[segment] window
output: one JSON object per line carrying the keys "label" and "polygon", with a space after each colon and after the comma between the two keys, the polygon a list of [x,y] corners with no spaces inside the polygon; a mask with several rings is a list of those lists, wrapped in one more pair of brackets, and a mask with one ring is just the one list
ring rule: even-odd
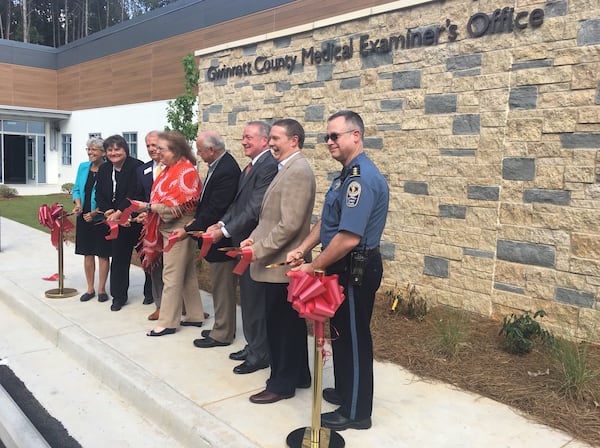
{"label": "window", "polygon": [[62,134],[62,165],[72,165],[72,134]]}
{"label": "window", "polygon": [[123,132],[123,136],[127,143],[128,143],[130,151],[130,156],[136,158],[137,158],[137,132]]}

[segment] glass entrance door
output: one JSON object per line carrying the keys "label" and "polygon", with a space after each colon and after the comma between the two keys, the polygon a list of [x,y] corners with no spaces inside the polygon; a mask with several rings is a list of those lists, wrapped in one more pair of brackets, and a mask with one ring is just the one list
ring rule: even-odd
{"label": "glass entrance door", "polygon": [[26,164],[27,170],[27,183],[35,183],[36,177],[36,151],[37,153],[36,136],[26,136],[26,154],[27,160]]}

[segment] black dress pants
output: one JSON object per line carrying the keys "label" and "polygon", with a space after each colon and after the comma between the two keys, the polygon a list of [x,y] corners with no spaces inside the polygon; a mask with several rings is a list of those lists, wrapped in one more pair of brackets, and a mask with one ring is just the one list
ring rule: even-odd
{"label": "black dress pants", "polygon": [[311,379],[308,361],[307,332],[306,321],[300,317],[287,300],[287,284],[271,283],[264,283],[266,291],[267,313],[267,335],[271,357],[271,374],[267,382],[267,390],[280,395],[288,395],[293,394],[298,386],[310,384]]}
{"label": "black dress pants", "polygon": [[119,226],[119,233],[117,238],[112,242],[112,257],[110,271],[110,292],[113,298],[113,303],[122,305],[126,303],[128,299],[129,279],[129,274],[132,254],[134,246],[138,243],[140,233],[142,225],[138,223],[132,223],[130,227]]}

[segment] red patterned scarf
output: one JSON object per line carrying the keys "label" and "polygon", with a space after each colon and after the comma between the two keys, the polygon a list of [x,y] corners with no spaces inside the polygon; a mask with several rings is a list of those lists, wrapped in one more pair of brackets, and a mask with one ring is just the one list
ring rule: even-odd
{"label": "red patterned scarf", "polygon": [[[173,165],[165,168],[153,183],[150,202],[154,204],[159,203],[172,208],[173,215],[177,218],[196,207],[201,191],[201,182],[195,166],[187,158],[182,158]],[[150,212],[146,218],[142,235],[143,246],[140,255],[144,269],[149,271],[163,250],[163,240],[160,230],[160,226],[163,221],[158,213]]]}

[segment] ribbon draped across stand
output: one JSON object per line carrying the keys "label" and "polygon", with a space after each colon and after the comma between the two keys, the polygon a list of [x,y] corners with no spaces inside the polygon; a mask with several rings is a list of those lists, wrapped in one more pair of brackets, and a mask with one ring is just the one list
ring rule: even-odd
{"label": "ribbon draped across stand", "polygon": [[327,318],[332,317],[344,299],[343,288],[338,284],[337,275],[325,276],[323,271],[315,271],[314,275],[292,270],[287,273],[290,278],[288,289],[288,301],[292,303],[292,307],[298,311],[299,316],[313,321],[314,337],[314,368],[312,390],[313,397],[311,427],[299,428],[293,431],[287,436],[286,443],[289,448],[342,448],[346,445],[343,437],[333,430],[321,427],[322,367],[325,338],[324,333],[324,324]]}
{"label": "ribbon draped across stand", "polygon": [[64,264],[63,246],[64,240],[64,233],[68,232],[74,228],[73,224],[68,220],[64,219],[66,215],[62,204],[55,203],[50,208],[45,204],[39,208],[38,217],[40,224],[51,229],[51,241],[53,245],[58,251],[58,275],[59,287],[45,291],[46,298],[64,298],[71,297],[77,294],[77,290],[73,288],[64,288],[64,272],[63,268]]}

